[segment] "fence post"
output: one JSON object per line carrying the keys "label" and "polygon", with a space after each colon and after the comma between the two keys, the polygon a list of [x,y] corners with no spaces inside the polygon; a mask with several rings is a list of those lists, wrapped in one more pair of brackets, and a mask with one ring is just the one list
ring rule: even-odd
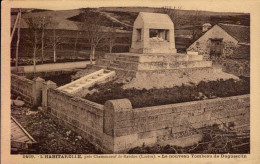
{"label": "fence post", "polygon": [[48,81],[43,83],[42,94],[42,106],[44,110],[46,110],[48,106],[48,89],[53,88],[53,89],[56,88],[56,83],[53,82],[49,80]]}
{"label": "fence post", "polygon": [[38,77],[34,79],[33,80],[33,95],[32,93],[33,97],[33,106],[37,106],[41,104],[42,99],[41,95],[42,97],[42,87],[43,83],[45,80],[39,77]]}

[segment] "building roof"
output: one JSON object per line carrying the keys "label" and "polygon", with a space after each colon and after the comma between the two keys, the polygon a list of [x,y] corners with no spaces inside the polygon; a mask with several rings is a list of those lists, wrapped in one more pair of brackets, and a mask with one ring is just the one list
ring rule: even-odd
{"label": "building roof", "polygon": [[[26,17],[36,17],[34,18],[41,17],[50,17],[53,23],[54,24],[55,24],[55,28],[61,30],[79,30],[80,22],[77,22],[69,20],[68,18],[75,16],[79,14],[80,14],[80,10],[63,10],[53,11],[49,10],[51,11],[34,12],[30,12],[23,14],[22,13],[22,17],[20,27],[23,28],[28,28],[28,26],[25,20]],[[12,15],[11,18],[11,28],[13,28],[17,15]],[[116,32],[121,33],[129,33],[129,31],[124,30],[116,29]],[[103,31],[105,32],[109,31],[110,27],[103,27]],[[53,29],[54,27],[53,25],[50,25],[45,28],[47,29]]]}
{"label": "building roof", "polygon": [[[34,18],[41,17],[50,17],[52,21],[56,23],[56,25],[55,25],[57,29],[73,30],[77,30],[78,28],[76,23],[67,19],[68,18],[79,14],[79,11],[77,10],[65,11],[67,10],[62,10],[60,11],[52,11],[34,12],[36,13],[31,12],[24,14],[22,14],[21,24],[21,28],[28,28],[28,26],[25,20],[26,17],[36,17]],[[12,28],[16,19],[16,15],[12,15],[11,20],[11,26]],[[52,29],[52,27],[50,26],[46,28],[48,29]]]}
{"label": "building roof", "polygon": [[209,23],[206,23],[201,26],[213,26]]}
{"label": "building roof", "polygon": [[140,12],[139,14],[141,17],[143,21],[144,25],[145,26],[151,28],[155,28],[168,29],[172,29],[173,27],[173,23],[169,16],[166,14],[156,13]]}
{"label": "building roof", "polygon": [[249,59],[250,57],[250,45],[237,45],[239,46],[235,49],[233,54],[235,54],[231,57],[236,58],[245,59]]}
{"label": "building roof", "polygon": [[248,26],[237,25],[229,24],[225,24],[219,23],[218,26],[219,26],[224,30],[230,35],[234,38],[240,43],[250,43],[250,27]]}

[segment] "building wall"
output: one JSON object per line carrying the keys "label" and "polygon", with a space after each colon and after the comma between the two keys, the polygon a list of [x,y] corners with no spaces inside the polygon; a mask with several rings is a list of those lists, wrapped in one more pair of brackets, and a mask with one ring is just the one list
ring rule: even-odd
{"label": "building wall", "polygon": [[204,55],[205,58],[208,58],[210,54],[210,47],[211,43],[210,38],[223,38],[222,45],[223,43],[223,48],[222,55],[225,56],[231,56],[236,48],[237,48],[238,41],[236,40],[226,32],[220,27],[216,25],[208,31],[201,37],[197,40],[190,46],[188,47],[187,51],[191,51],[198,52],[200,56],[201,55]]}

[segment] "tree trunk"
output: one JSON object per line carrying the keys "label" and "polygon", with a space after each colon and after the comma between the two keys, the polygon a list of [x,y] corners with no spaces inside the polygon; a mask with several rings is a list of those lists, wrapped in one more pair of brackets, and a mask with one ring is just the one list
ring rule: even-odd
{"label": "tree trunk", "polygon": [[43,65],[44,55],[44,28],[43,26],[42,33],[42,38],[41,38],[42,40],[41,51],[42,49],[41,54],[41,62]]}
{"label": "tree trunk", "polygon": [[109,52],[112,53],[113,44],[112,41],[110,41]]}
{"label": "tree trunk", "polygon": [[53,53],[54,57],[53,55],[53,61],[56,62],[56,43],[57,45],[56,40],[56,31],[54,28],[53,33],[53,45],[54,55]]}
{"label": "tree trunk", "polygon": [[93,62],[92,60],[93,48],[92,44],[91,46],[90,55],[90,62],[91,66]]}
{"label": "tree trunk", "polygon": [[33,71],[35,75],[36,72],[36,45],[35,45],[33,53]]}
{"label": "tree trunk", "polygon": [[77,32],[77,36],[75,41],[74,50],[74,56],[73,54],[74,58],[76,55],[77,45],[78,39],[79,35],[78,37],[79,33],[80,32]]}
{"label": "tree trunk", "polygon": [[20,18],[20,16],[21,12],[19,11],[17,15],[17,17],[15,21],[15,22],[11,35],[11,40],[10,40],[12,43],[13,36],[15,32],[18,21]]}
{"label": "tree trunk", "polygon": [[56,62],[56,46],[54,46],[54,57],[53,55],[54,59],[54,62]]}
{"label": "tree trunk", "polygon": [[37,39],[37,33],[35,30],[34,35],[35,39],[34,37],[35,40],[34,41],[33,56],[33,66],[34,68],[33,67],[34,72],[34,76],[36,72],[36,57],[37,43],[38,42]]}
{"label": "tree trunk", "polygon": [[18,14],[20,14],[19,18],[18,16],[19,21],[18,26],[17,38],[16,51],[16,70],[18,70],[18,55],[19,49],[20,35],[20,30],[21,16],[21,11],[20,9]]}
{"label": "tree trunk", "polygon": [[95,52],[96,46],[93,46],[92,52],[93,50],[92,55],[92,59],[95,60]]}

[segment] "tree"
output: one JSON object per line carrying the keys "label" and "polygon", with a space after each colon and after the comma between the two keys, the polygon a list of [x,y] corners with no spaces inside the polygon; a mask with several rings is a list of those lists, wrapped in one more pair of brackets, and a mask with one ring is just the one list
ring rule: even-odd
{"label": "tree", "polygon": [[21,10],[20,8],[19,10],[19,14],[20,16],[18,17],[19,21],[18,26],[17,37],[16,52],[16,68],[18,71],[18,58],[19,50],[20,36],[20,31],[21,17],[21,13],[22,15]]}
{"label": "tree", "polygon": [[200,36],[202,32],[201,19],[202,15],[200,10],[199,12],[198,10],[196,11],[192,14],[190,15],[189,19],[191,26],[192,33],[192,37],[191,41],[192,43],[197,40],[199,36]]}
{"label": "tree", "polygon": [[109,45],[109,53],[112,53],[114,45],[115,45],[116,37],[116,29],[112,27],[111,29],[110,27],[107,38]]}
{"label": "tree", "polygon": [[41,38],[41,61],[43,65],[44,57],[44,50],[45,46],[44,48],[45,44],[44,45],[45,37],[45,31],[46,27],[50,24],[50,17],[44,17],[46,16],[40,18],[41,22],[40,26],[41,30],[41,35],[42,33]]}
{"label": "tree", "polygon": [[93,60],[95,57],[95,52],[97,47],[101,40],[105,38],[104,26],[101,26],[104,24],[105,20],[101,13],[92,9],[82,9],[82,23],[80,27],[86,34],[87,36],[88,41],[90,45],[90,64],[93,64]]}
{"label": "tree", "polygon": [[158,9],[157,12],[160,13],[168,14],[171,19],[176,26],[179,26],[182,20],[181,16],[178,12],[179,9],[180,11],[181,7],[176,7],[174,6],[173,8],[169,6],[165,6],[163,7]]}
{"label": "tree", "polygon": [[34,17],[30,16],[32,17],[26,17],[25,20],[28,26],[28,32],[26,36],[26,41],[31,45],[33,52],[33,58],[34,74],[36,71],[36,54],[37,52],[40,48],[39,43],[40,37],[39,37],[41,30],[41,17]]}
{"label": "tree", "polygon": [[77,47],[79,35],[80,32],[78,30],[77,33],[74,45],[74,50],[73,55],[75,58],[76,55]]}
{"label": "tree", "polygon": [[62,45],[62,40],[61,36],[57,35],[57,27],[58,23],[55,22],[50,20],[50,26],[52,29],[53,34],[51,38],[50,39],[50,43],[53,49],[53,62],[56,62],[56,56],[57,58],[56,52],[57,48],[61,43]]}
{"label": "tree", "polygon": [[19,11],[17,15],[16,21],[15,22],[14,27],[11,34],[11,41],[12,43],[13,36],[16,29],[17,23],[18,25],[17,35],[16,50],[16,60],[15,67],[16,65],[16,70],[18,70],[18,54],[19,50],[20,36],[20,27],[21,19],[21,15],[22,13],[20,8]]}

